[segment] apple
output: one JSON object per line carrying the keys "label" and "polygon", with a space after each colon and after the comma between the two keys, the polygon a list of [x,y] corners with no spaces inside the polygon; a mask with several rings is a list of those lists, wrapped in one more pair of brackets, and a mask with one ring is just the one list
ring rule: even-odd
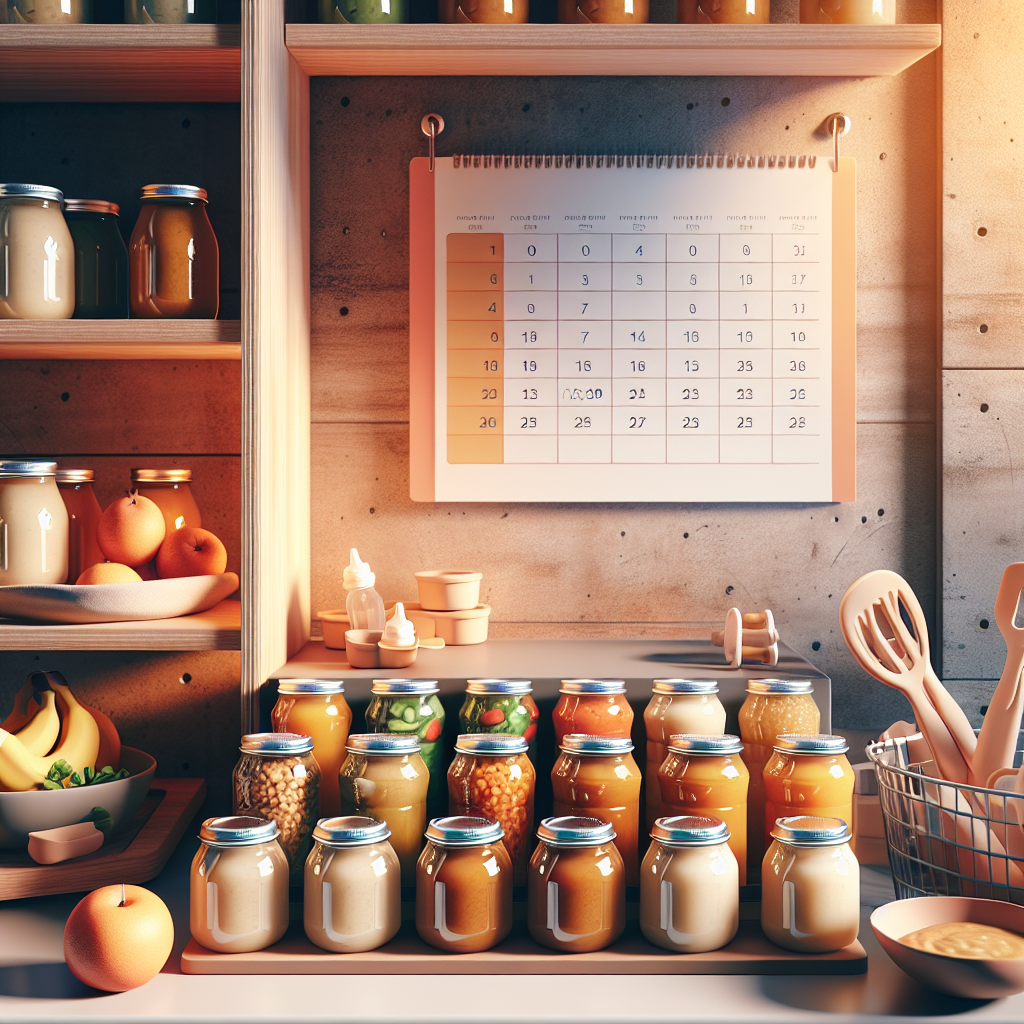
{"label": "apple", "polygon": [[156,567],[160,578],[171,578],[223,574],[227,565],[227,553],[223,544],[211,531],[185,526],[167,535],[160,547],[156,559]]}

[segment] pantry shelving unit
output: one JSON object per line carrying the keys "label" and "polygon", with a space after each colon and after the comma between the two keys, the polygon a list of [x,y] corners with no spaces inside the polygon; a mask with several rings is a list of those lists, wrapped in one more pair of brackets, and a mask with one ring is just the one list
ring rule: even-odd
{"label": "pantry shelving unit", "polygon": [[241,329],[239,320],[204,320],[182,321],[156,320],[62,320],[58,321],[0,321],[0,359],[212,359],[241,360]]}

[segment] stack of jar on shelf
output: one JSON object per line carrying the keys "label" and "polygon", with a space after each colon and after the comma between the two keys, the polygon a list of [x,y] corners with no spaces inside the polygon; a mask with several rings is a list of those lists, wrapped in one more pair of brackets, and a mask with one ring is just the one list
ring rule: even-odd
{"label": "stack of jar on shelf", "polygon": [[595,951],[617,940],[625,925],[626,887],[639,885],[641,931],[652,944],[684,954],[712,950],[728,944],[738,929],[740,888],[748,878],[762,883],[762,928],[769,940],[785,948],[814,954],[843,948],[858,936],[860,868],[849,846],[854,777],[842,737],[817,734],[820,718],[808,680],[751,680],[740,714],[740,737],[724,735],[726,716],[714,680],[656,679],[646,712],[646,829],[652,841],[640,862],[641,773],[632,755],[632,713],[622,680],[563,680],[552,720],[559,753],[550,773],[554,814],[534,826],[536,707],[527,680],[468,680],[454,759],[446,771],[443,744],[444,716],[436,680],[374,679],[364,734],[349,734],[352,717],[339,680],[280,680],[270,733],[244,736],[234,776],[234,817],[205,821],[191,879],[191,928],[197,943],[217,952],[260,950],[282,938],[288,926],[289,886],[304,889],[304,928],[311,942],[333,952],[370,951],[395,937],[401,922],[401,886],[416,887],[416,930],[426,943],[450,953],[483,951],[502,941],[512,928],[513,887],[526,885],[529,934],[541,946],[564,952]]}
{"label": "stack of jar on shelf", "polygon": [[45,185],[0,183],[0,261],[4,287],[0,289],[0,319],[46,320],[143,318],[148,319],[216,319],[219,306],[219,246],[206,212],[207,190],[192,185],[152,184],[141,188],[142,207],[127,249],[118,226],[119,205],[101,199],[65,199],[61,190]]}

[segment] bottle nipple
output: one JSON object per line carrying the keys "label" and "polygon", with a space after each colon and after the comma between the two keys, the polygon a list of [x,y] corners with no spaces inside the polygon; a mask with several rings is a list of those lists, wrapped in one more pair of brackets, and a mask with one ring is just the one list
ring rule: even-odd
{"label": "bottle nipple", "polygon": [[357,549],[353,547],[350,551],[350,563],[343,571],[343,586],[345,590],[365,589],[374,585],[375,581],[375,576],[368,563],[361,560]]}
{"label": "bottle nipple", "polygon": [[385,626],[381,640],[383,644],[393,647],[413,647],[416,643],[415,626],[405,615],[403,603],[398,602],[395,606],[393,617],[387,620]]}

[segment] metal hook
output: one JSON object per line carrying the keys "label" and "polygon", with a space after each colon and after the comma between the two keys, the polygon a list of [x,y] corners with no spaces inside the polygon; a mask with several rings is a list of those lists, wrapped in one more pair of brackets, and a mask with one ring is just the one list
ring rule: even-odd
{"label": "metal hook", "polygon": [[443,132],[445,125],[444,119],[439,114],[433,113],[425,114],[421,121],[421,130],[429,139],[429,171],[433,174],[435,159],[435,146],[436,138]]}
{"label": "metal hook", "polygon": [[853,125],[850,116],[840,113],[832,113],[826,120],[828,134],[833,138],[834,152],[833,172],[838,174],[840,157],[840,138],[848,133]]}

